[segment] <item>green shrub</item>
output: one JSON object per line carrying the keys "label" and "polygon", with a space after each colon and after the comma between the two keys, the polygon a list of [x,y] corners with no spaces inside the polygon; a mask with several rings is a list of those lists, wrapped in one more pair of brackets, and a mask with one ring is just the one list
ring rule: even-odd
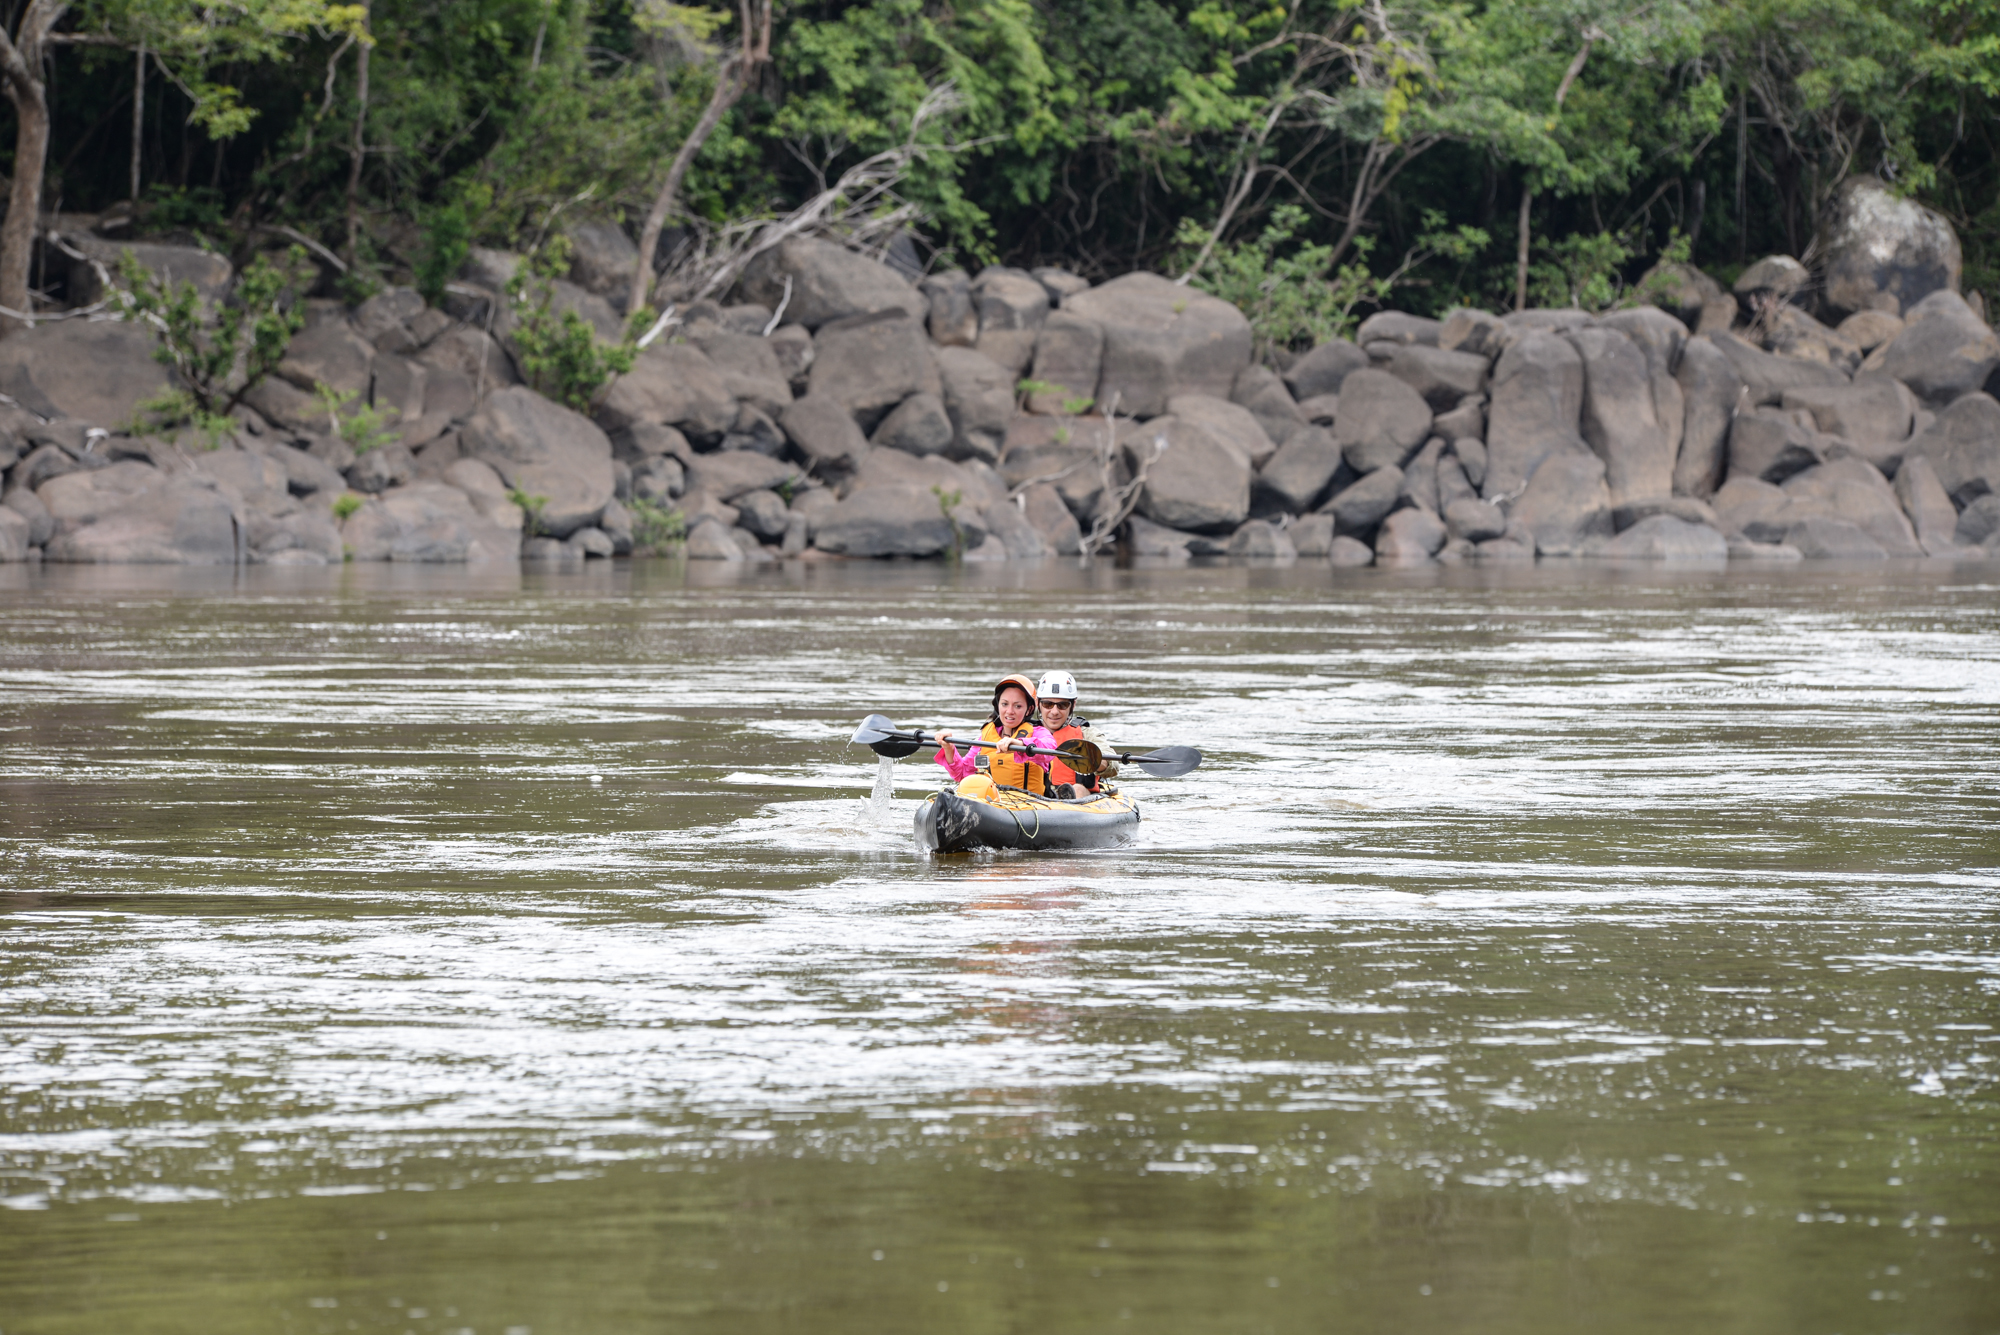
{"label": "green shrub", "polygon": [[636,496],[627,506],[632,518],[633,547],[635,552],[660,555],[685,543],[687,530],[684,516],[677,510]]}
{"label": "green shrub", "polygon": [[331,431],[349,444],[357,456],[366,454],[397,439],[397,432],[387,426],[389,421],[400,415],[396,408],[379,409],[372,405],[349,406],[359,393],[355,390],[336,390],[320,382],[315,385],[315,396],[327,414]]}
{"label": "green shrub", "polygon": [[364,497],[352,492],[347,492],[336,498],[331,507],[332,512],[336,519],[344,520],[360,509],[365,503]]}
{"label": "green shrub", "polygon": [[556,236],[522,261],[506,288],[518,322],[512,334],[526,379],[535,390],[580,412],[586,412],[614,375],[631,370],[637,355],[636,345],[629,340],[616,345],[600,343],[594,328],[574,310],[554,311],[554,280],[568,272],[571,245],[566,237]]}

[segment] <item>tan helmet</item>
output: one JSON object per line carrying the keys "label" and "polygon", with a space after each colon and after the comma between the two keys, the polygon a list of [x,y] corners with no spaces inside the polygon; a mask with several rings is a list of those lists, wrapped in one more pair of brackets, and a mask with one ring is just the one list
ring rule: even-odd
{"label": "tan helmet", "polygon": [[991,709],[993,715],[996,719],[999,699],[1004,690],[1010,686],[1019,687],[1027,697],[1031,715],[1039,703],[1034,680],[1021,672],[1004,677],[994,688],[992,696]]}

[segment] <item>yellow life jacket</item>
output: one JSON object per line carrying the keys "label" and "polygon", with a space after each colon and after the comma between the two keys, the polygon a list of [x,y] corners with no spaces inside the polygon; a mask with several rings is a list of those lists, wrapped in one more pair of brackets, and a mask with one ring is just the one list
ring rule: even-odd
{"label": "yellow life jacket", "polygon": [[[1020,788],[1035,794],[1045,794],[1046,772],[1038,765],[1028,763],[1027,758],[1002,752],[980,749],[976,764],[998,785]],[[989,720],[979,733],[979,740],[987,742],[998,742],[1004,739],[997,726]],[[1036,726],[1030,719],[1025,721],[1006,737],[1026,741],[1032,736]]]}

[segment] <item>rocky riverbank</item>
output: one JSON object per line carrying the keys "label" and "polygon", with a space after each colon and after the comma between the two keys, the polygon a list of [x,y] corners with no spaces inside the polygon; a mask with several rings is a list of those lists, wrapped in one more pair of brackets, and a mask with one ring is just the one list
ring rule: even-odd
{"label": "rocky riverbank", "polygon": [[[1849,190],[1853,236],[1813,273],[1784,256],[1753,264],[1729,292],[1691,268],[1655,273],[1658,304],[1594,315],[1578,310],[1373,315],[1355,335],[1267,365],[1254,362],[1251,326],[1234,306],[1155,274],[1132,273],[1095,286],[1059,269],[939,273],[918,280],[822,238],[792,237],[756,259],[726,304],[696,303],[582,414],[524,386],[502,291],[515,257],[477,251],[442,311],[393,288],[354,308],[316,300],[278,373],[256,389],[223,442],[131,434],[136,406],[169,384],[144,326],[90,316],[47,323],[0,341],[0,560],[99,562],[582,561],[667,543],[677,511],[688,559],[735,561],[896,557],[1028,560],[1097,551],[1168,562],[1215,556],[1349,565],[1585,558],[1634,560],[1992,558],[2000,547],[2000,340],[1957,286],[1957,244],[1913,208]],[[622,235],[603,227],[584,240],[557,301],[615,338]],[[358,454],[328,419],[319,385],[392,412],[393,439]],[[227,261],[193,248],[140,244],[137,259],[219,298],[233,281]],[[122,247],[64,219],[66,250],[104,260]]]}

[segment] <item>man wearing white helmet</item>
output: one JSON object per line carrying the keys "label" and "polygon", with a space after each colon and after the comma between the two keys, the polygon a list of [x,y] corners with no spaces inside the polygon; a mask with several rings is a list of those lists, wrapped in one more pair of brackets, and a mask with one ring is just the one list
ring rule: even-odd
{"label": "man wearing white helmet", "polygon": [[[1052,670],[1043,675],[1037,689],[1042,724],[1059,746],[1073,740],[1088,740],[1108,753],[1114,749],[1083,719],[1072,716],[1078,693],[1074,676],[1065,670]],[[1050,781],[1056,792],[1065,796],[1080,797],[1097,790],[1101,781],[1116,776],[1119,767],[1106,759],[1096,775],[1079,775],[1057,759],[1051,758]]]}

